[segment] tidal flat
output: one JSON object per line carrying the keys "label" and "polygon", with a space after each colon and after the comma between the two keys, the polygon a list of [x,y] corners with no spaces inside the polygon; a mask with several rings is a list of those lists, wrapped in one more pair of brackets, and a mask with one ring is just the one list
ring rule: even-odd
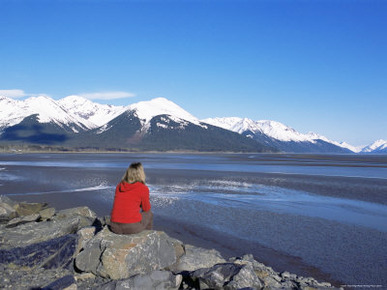
{"label": "tidal flat", "polygon": [[387,157],[383,155],[312,155],[290,154],[163,154],[159,153],[123,154],[0,154],[0,193],[18,201],[46,202],[59,209],[88,205],[101,216],[110,214],[115,188],[130,162],[142,162],[145,168],[155,220],[155,228],[181,240],[198,246],[218,249],[225,257],[238,256],[251,252],[257,259],[279,271],[287,271],[332,282],[337,285],[387,285],[386,271],[387,267]]}

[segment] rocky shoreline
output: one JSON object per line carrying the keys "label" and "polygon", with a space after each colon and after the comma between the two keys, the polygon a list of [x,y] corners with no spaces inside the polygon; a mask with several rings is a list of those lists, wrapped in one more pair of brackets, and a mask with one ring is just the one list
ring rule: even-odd
{"label": "rocky shoreline", "polygon": [[259,262],[251,254],[225,260],[218,251],[205,249],[186,244],[170,237],[164,231],[145,231],[135,235],[116,235],[109,230],[109,217],[98,217],[89,207],[79,207],[58,211],[44,203],[18,203],[5,196],[0,196],[0,289],[242,289],[334,289],[330,283],[317,281],[313,278],[302,277],[286,272],[279,273]]}

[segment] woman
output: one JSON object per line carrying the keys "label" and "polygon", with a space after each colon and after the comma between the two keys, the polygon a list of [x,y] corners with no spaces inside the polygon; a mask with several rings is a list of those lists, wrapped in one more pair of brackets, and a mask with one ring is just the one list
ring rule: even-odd
{"label": "woman", "polygon": [[145,173],[141,163],[132,163],[127,170],[121,181],[116,188],[112,212],[111,213],[111,230],[117,234],[133,234],[138,233],[144,230],[151,230],[153,225],[153,214],[151,211],[151,207],[149,199],[149,189],[145,184]]}

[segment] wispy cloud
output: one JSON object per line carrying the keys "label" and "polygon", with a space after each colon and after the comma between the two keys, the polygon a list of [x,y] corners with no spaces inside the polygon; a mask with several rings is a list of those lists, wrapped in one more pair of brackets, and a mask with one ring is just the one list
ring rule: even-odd
{"label": "wispy cloud", "polygon": [[113,91],[109,92],[105,92],[85,93],[79,95],[88,99],[95,100],[107,100],[118,99],[135,97],[135,94],[129,92],[119,91]]}
{"label": "wispy cloud", "polygon": [[0,96],[2,96],[10,98],[21,98],[27,96],[27,94],[23,91],[25,90],[15,89],[11,89],[9,90],[0,90]]}

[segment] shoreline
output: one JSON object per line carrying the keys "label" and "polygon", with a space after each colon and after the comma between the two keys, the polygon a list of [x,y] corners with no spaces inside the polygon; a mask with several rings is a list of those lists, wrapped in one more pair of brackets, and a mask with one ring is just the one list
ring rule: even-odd
{"label": "shoreline", "polygon": [[[195,225],[180,221],[154,213],[154,230],[163,231],[171,237],[179,240],[185,244],[190,244],[194,246],[209,249],[214,249],[218,251],[227,259],[233,257],[240,257],[246,254],[252,254],[256,260],[261,262],[279,272],[287,271],[305,277],[313,277],[318,280],[330,282],[334,286],[339,287],[346,284],[345,282],[332,278],[330,274],[323,271],[302,261],[299,257],[289,255],[264,246],[256,242],[250,241],[233,236],[201,226]],[[9,197],[18,202],[34,202],[38,203],[45,202],[50,206],[60,210],[83,206],[87,206],[92,210],[100,217],[110,215],[110,208],[103,202],[83,197],[80,194],[74,193],[78,198],[70,198],[64,195],[53,195],[47,194],[23,196],[24,195],[11,196]]]}

